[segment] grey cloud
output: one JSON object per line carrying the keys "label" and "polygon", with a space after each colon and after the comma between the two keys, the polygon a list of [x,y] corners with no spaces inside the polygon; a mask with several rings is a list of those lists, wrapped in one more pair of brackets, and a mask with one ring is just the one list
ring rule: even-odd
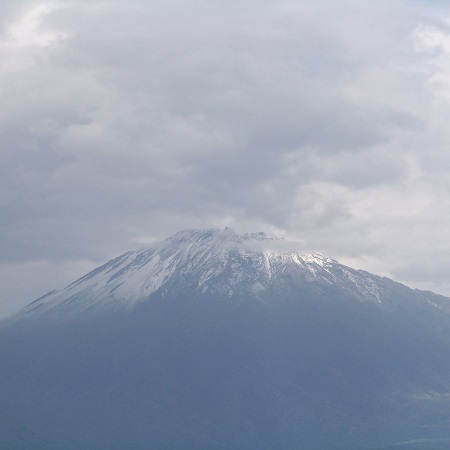
{"label": "grey cloud", "polygon": [[[0,54],[11,64],[0,70],[0,213],[0,257],[3,262],[53,261],[102,260],[130,247],[135,240],[167,235],[181,228],[227,223],[281,230],[301,238],[316,250],[354,257],[372,252],[377,255],[378,243],[359,199],[369,195],[375,221],[389,246],[389,234],[375,219],[387,208],[396,209],[396,196],[384,195],[387,188],[397,193],[410,189],[409,182],[423,176],[422,168],[434,168],[427,161],[449,161],[444,150],[449,137],[436,118],[448,112],[448,105],[437,107],[431,91],[425,88],[431,69],[423,70],[428,56],[415,52],[411,32],[420,21],[435,20],[436,13],[419,2],[344,2],[338,7],[327,2],[197,2],[188,6],[182,2],[61,1],[42,18],[34,33],[50,33],[54,41],[19,44],[0,36]],[[39,2],[1,4],[9,12],[0,18],[4,30],[33,6],[43,4]],[[423,155],[423,144],[439,143]]]}
{"label": "grey cloud", "polygon": [[364,151],[357,154],[346,154],[331,158],[328,162],[326,172],[328,178],[340,184],[354,188],[364,188],[386,184],[394,184],[406,178],[409,170],[409,166],[407,161],[393,149],[388,150],[376,148]]}

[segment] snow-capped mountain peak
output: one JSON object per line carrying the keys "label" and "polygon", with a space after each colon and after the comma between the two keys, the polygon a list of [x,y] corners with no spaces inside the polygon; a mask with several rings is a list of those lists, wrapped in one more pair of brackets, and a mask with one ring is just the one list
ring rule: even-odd
{"label": "snow-capped mountain peak", "polygon": [[384,287],[380,277],[349,268],[320,253],[312,252],[287,251],[288,244],[281,239],[269,237],[264,233],[252,233],[240,234],[229,228],[222,230],[209,229],[180,231],[167,239],[140,250],[130,251],[110,261],[59,291],[54,291],[30,304],[19,315],[40,314],[64,305],[64,314],[76,314],[89,310],[131,310],[138,304],[148,301],[156,294],[163,296],[172,292],[185,295],[209,295],[223,299],[249,296],[263,301],[277,296],[273,292],[290,290],[295,286],[323,291],[333,286],[362,301],[383,304]]}

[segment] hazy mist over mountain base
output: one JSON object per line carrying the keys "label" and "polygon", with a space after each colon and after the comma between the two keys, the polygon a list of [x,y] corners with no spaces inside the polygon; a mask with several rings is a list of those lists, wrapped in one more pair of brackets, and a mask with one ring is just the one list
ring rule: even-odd
{"label": "hazy mist over mountain base", "polygon": [[103,448],[212,449],[251,448],[272,449],[390,448],[391,444],[406,443],[391,448],[439,448],[440,442],[450,443],[449,421],[450,364],[447,357],[449,345],[436,347],[436,336],[425,329],[418,334],[414,323],[383,315],[366,305],[356,305],[343,299],[318,298],[304,302],[283,298],[282,307],[237,299],[205,298],[153,298],[152,303],[138,308],[128,316],[114,314],[74,321],[44,322],[2,330],[1,338],[2,370],[1,404],[2,448],[62,448]]}

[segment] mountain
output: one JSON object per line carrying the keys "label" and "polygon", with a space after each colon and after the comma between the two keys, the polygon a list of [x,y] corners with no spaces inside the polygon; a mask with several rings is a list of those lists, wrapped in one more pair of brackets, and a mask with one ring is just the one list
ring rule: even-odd
{"label": "mountain", "polygon": [[294,449],[437,449],[450,448],[450,298],[412,289],[394,281],[345,266],[322,254],[293,251],[283,240],[271,238],[263,233],[240,234],[227,230],[186,230],[142,250],[127,252],[82,277],[64,289],[47,294],[0,323],[0,448],[11,449]]}
{"label": "mountain", "polygon": [[[191,230],[179,232],[168,239],[149,248],[125,253],[84,276],[61,291],[53,291],[35,301],[16,316],[26,317],[56,313],[66,317],[115,310],[130,311],[157,295],[211,295],[217,298],[233,298],[250,297],[264,301],[279,301],[278,296],[297,295],[298,290],[306,290],[315,295],[324,295],[331,290],[331,296],[339,295],[390,308],[403,297],[399,293],[407,288],[386,278],[381,278],[360,270],[353,270],[319,253],[302,253],[284,250],[284,240],[271,238],[263,233],[256,233],[240,235],[227,227],[225,230]],[[438,308],[446,307],[447,303],[433,294],[408,290],[408,295],[420,303],[428,303]]]}

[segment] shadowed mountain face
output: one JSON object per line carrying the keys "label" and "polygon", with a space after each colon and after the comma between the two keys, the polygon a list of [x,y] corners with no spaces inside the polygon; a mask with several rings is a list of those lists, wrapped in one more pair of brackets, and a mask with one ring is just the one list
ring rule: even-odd
{"label": "shadowed mountain face", "polygon": [[282,241],[271,239],[261,233],[240,235],[228,230],[184,231],[145,250],[125,253],[62,290],[46,295],[0,324],[0,447],[10,449],[46,448],[51,449],[358,449],[437,449],[450,447],[450,299],[430,293],[413,290],[393,281],[349,268],[320,254],[289,252]]}

